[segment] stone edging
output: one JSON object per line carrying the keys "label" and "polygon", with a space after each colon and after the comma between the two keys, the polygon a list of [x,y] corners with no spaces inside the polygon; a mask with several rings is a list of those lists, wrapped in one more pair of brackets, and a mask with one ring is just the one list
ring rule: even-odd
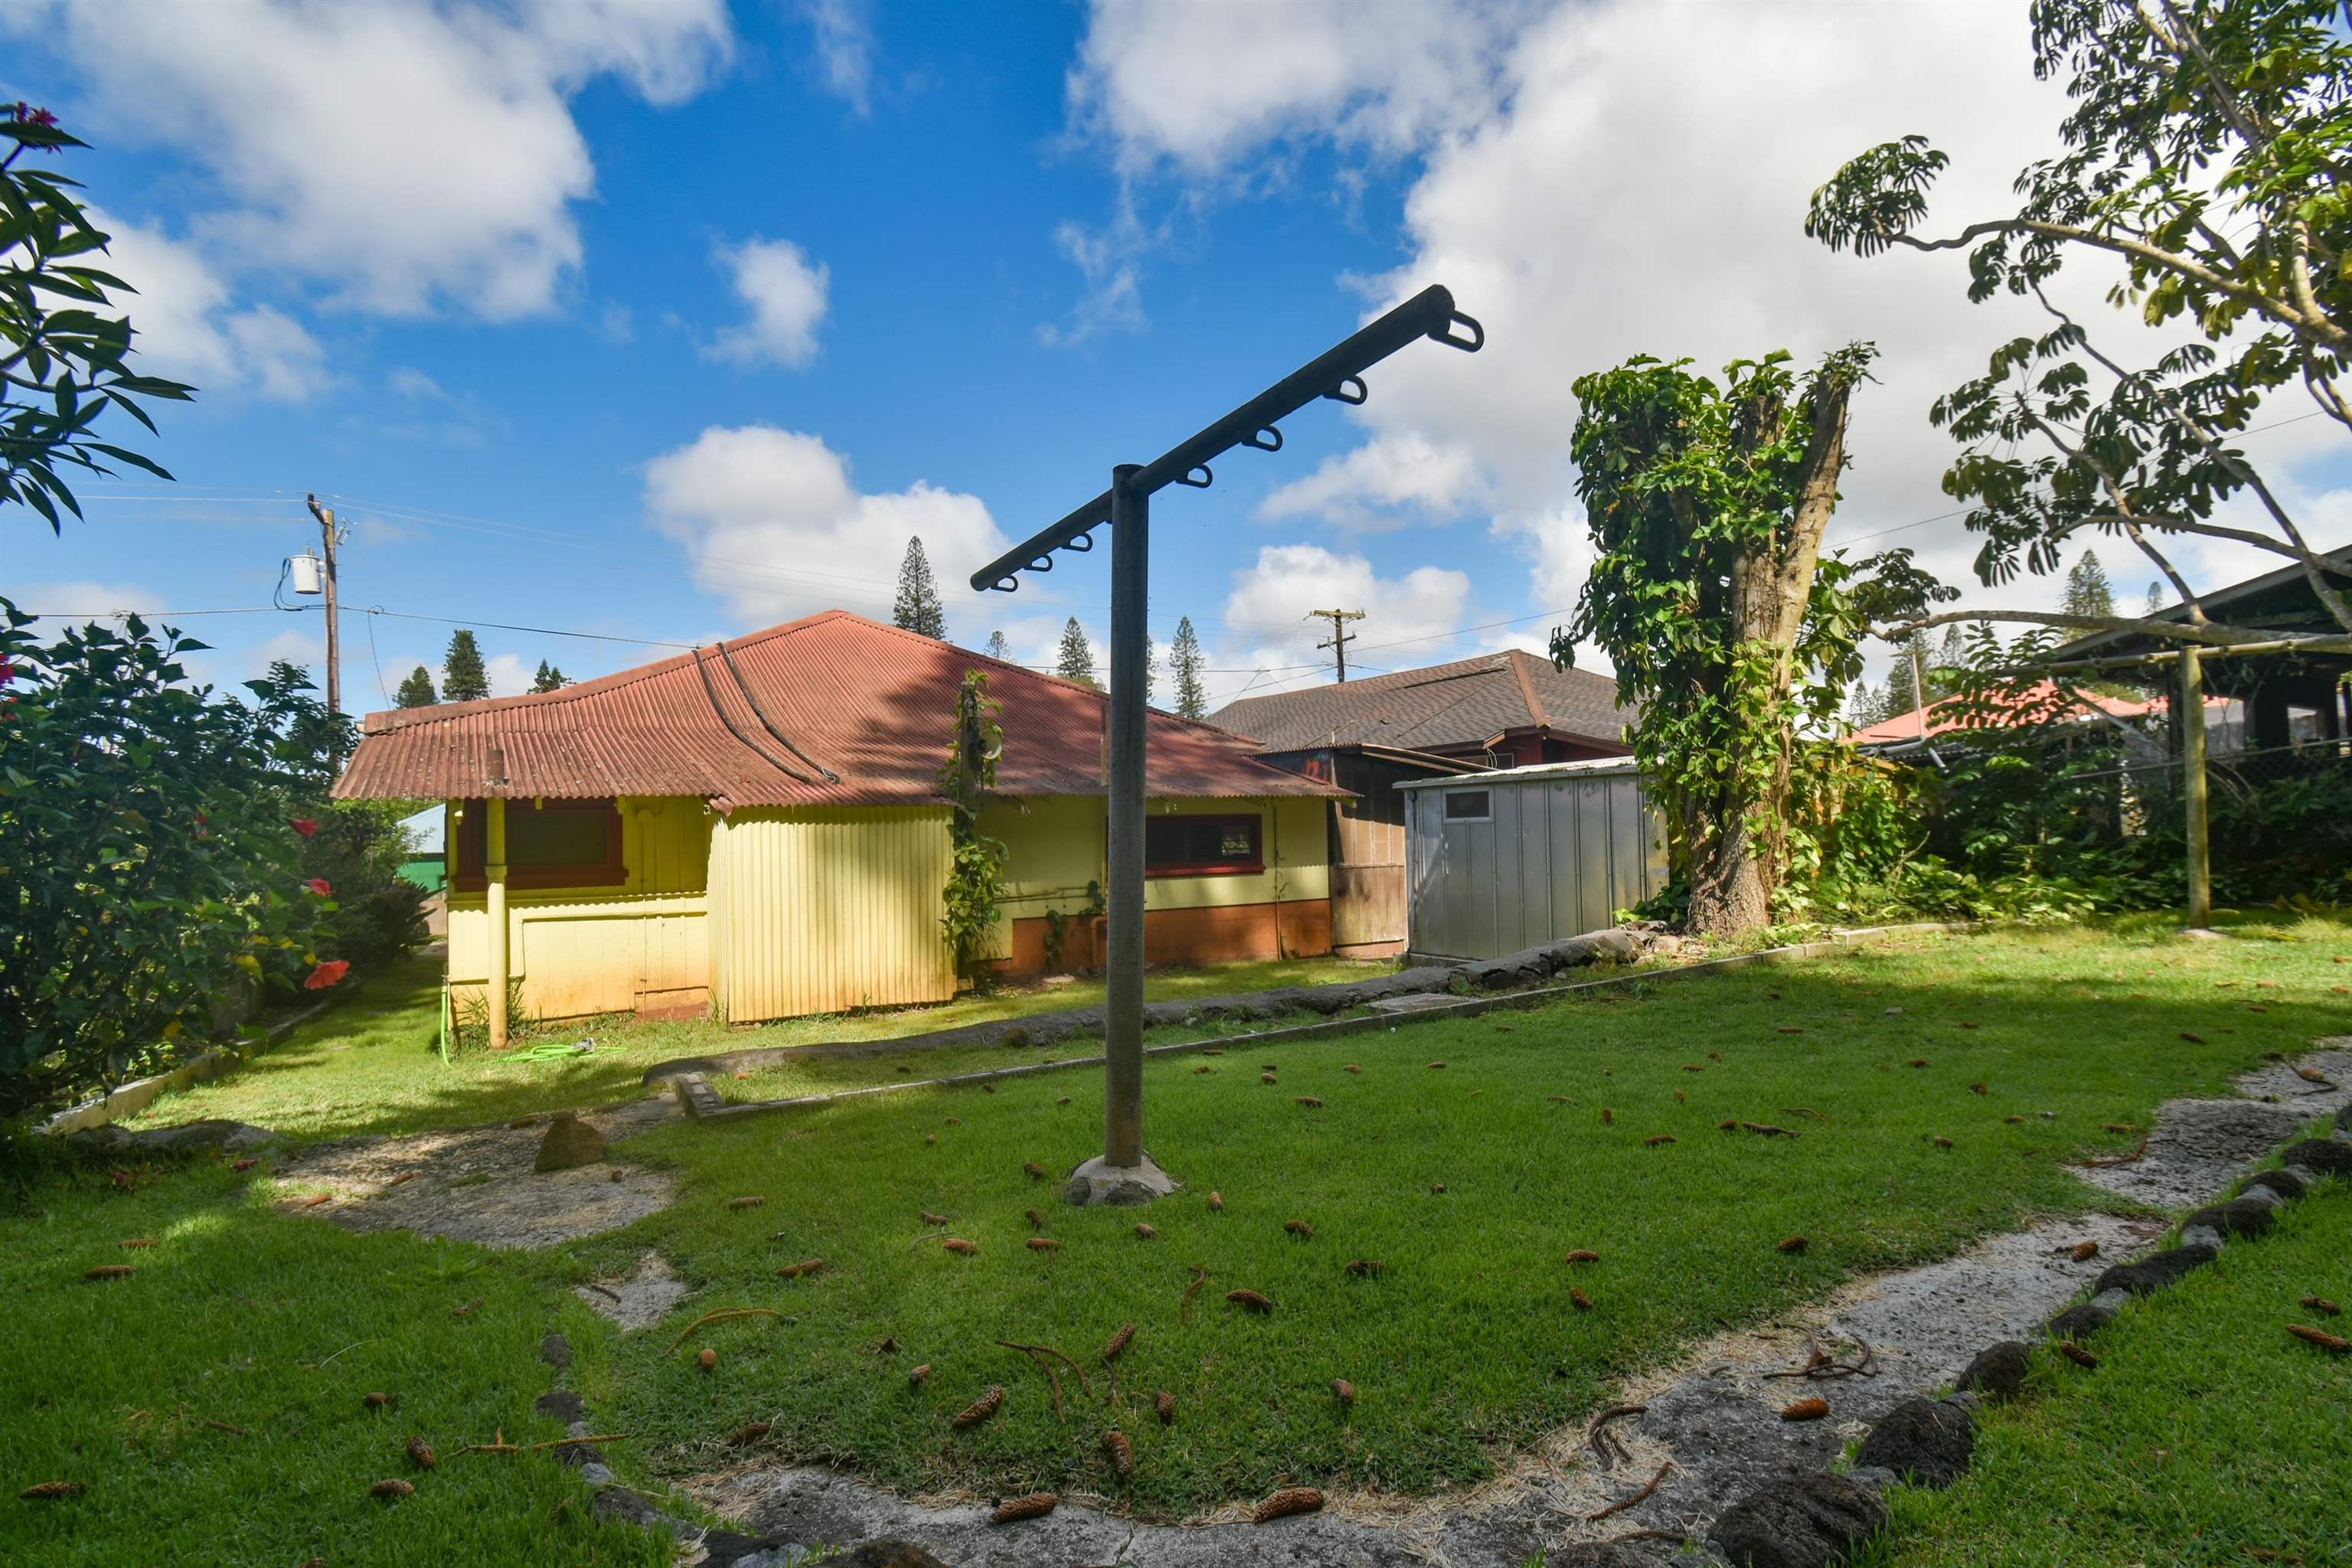
{"label": "stone edging", "polygon": [[[2011,1339],[1979,1351],[1957,1380],[1957,1393],[1943,1399],[1913,1398],[1896,1406],[1874,1425],[1854,1453],[1852,1471],[1803,1470],[1748,1493],[1725,1509],[1709,1530],[1708,1541],[1734,1563],[1835,1562],[1890,1522],[1883,1489],[1898,1482],[1941,1489],[1970,1468],[1977,1440],[1976,1414],[1981,1400],[2005,1401],[2021,1393],[2030,1367],[2031,1346]],[[2238,1195],[2200,1207],[2181,1222],[2179,1245],[2106,1269],[2093,1282],[2091,1298],[2058,1312],[2043,1325],[2043,1332],[2070,1361],[2095,1369],[2098,1360],[2077,1341],[2106,1326],[2127,1300],[2168,1287],[2217,1258],[2229,1239],[2259,1237],[2273,1228],[2275,1212],[2332,1174],[2352,1184],[2352,1105],[2337,1110],[2330,1136],[2306,1138],[2283,1149],[2283,1167],[2244,1177]]]}
{"label": "stone edging", "polygon": [[327,997],[265,1029],[259,1039],[215,1048],[161,1073],[124,1083],[110,1092],[57,1113],[38,1127],[40,1133],[60,1135],[100,1127],[144,1110],[161,1096],[222,1075],[281,1043],[293,1029],[319,1016],[341,998]]}
{"label": "stone edging", "polygon": [[[1475,1016],[1490,1011],[1534,1007],[1577,994],[1657,981],[1696,978],[1750,965],[1822,956],[1864,939],[1886,935],[1977,929],[1985,922],[1927,922],[1838,931],[1824,940],[1559,985],[1548,985],[1414,1008],[1409,1012],[1341,1019],[1145,1047],[1146,1058],[1185,1055],[1245,1045],[1250,1047],[1395,1028],[1405,1023]],[[876,1055],[940,1047],[936,1037],[912,1037],[927,1044],[910,1045],[908,1039],[862,1042],[851,1047],[771,1047],[657,1064],[644,1075],[648,1084],[667,1079],[691,1121],[719,1122],[918,1089],[982,1086],[1008,1079],[1101,1065],[1105,1058],[1094,1055],[770,1100],[729,1103],[709,1085],[708,1074],[799,1058],[812,1053]],[[1448,969],[1447,975],[1524,973],[1530,954],[1549,952],[1549,948]],[[1213,998],[1181,1005],[1196,1013],[1242,998]],[[1336,987],[1314,987],[1296,991],[1330,991]]]}

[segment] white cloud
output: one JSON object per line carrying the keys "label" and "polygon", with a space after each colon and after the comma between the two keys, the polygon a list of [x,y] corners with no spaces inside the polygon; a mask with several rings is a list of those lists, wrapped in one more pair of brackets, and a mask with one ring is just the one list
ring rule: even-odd
{"label": "white cloud", "polygon": [[751,320],[724,332],[705,350],[708,356],[743,365],[767,361],[788,367],[805,366],[817,353],[816,330],[828,308],[829,268],[822,264],[812,265],[800,247],[790,242],[753,237],[738,245],[719,247],[714,257],[737,295],[751,308]]}
{"label": "white cloud", "polygon": [[140,372],[190,383],[209,395],[239,393],[273,401],[298,402],[321,390],[330,381],[324,349],[301,325],[267,304],[236,305],[228,284],[197,247],[93,208],[91,220],[112,237],[102,266],[137,289],[115,300],[133,325]]}
{"label": "white cloud", "polygon": [[828,91],[846,101],[860,117],[870,113],[874,41],[866,16],[857,0],[806,0],[802,8],[813,30],[820,77]]}
{"label": "white cloud", "polygon": [[387,386],[407,405],[411,417],[362,429],[383,437],[476,448],[486,446],[492,434],[505,431],[508,423],[471,392],[452,393],[429,374],[414,367],[397,367],[387,376]]}
{"label": "white cloud", "polygon": [[1478,465],[1471,451],[1461,444],[1439,446],[1417,431],[1408,429],[1380,436],[1349,452],[1326,460],[1311,474],[1276,489],[1259,505],[1259,517],[1273,521],[1313,514],[1333,522],[1360,528],[1395,525],[1423,518],[1450,518],[1480,491]]}
{"label": "white cloud", "polygon": [[1565,615],[1574,606],[1589,574],[1594,556],[1589,526],[1582,509],[1571,503],[1545,512],[1496,517],[1489,526],[1490,536],[1506,543],[1530,563],[1527,598],[1538,607]]}
{"label": "white cloud", "polygon": [[1158,237],[1146,234],[1129,200],[1122,199],[1111,222],[1098,233],[1069,220],[1056,226],[1056,247],[1080,270],[1086,288],[1065,325],[1043,324],[1038,330],[1041,342],[1049,348],[1074,347],[1108,333],[1141,331],[1149,323],[1140,303],[1139,264]]}
{"label": "white cloud", "polygon": [[35,624],[44,635],[53,635],[66,624],[110,619],[122,612],[173,607],[152,589],[126,582],[107,583],[88,579],[8,584],[5,595],[22,611],[43,612]]}
{"label": "white cloud", "polygon": [[513,696],[530,691],[536,678],[537,664],[514,654],[502,653],[488,657],[484,661],[486,676],[493,697]]}
{"label": "white cloud", "polygon": [[1397,156],[1454,130],[1480,112],[1489,90],[1493,56],[1527,5],[1507,3],[1439,4],[1433,0],[1286,0],[1283,5],[1217,5],[1178,0],[1097,0],[1067,90],[1074,121],[1111,143],[1121,172],[1139,174],[1164,163],[1196,179],[1209,177],[1265,142],[1302,135],[1328,135],[1379,156]]}
{"label": "white cloud", "polygon": [[133,0],[83,0],[76,5],[13,7],[16,26],[42,32],[85,71],[101,120],[119,132],[163,142],[202,165],[226,204],[196,224],[210,250],[323,284],[340,304],[402,316],[449,309],[495,321],[549,310],[583,253],[572,205],[592,195],[595,173],[569,100],[595,77],[616,76],[653,103],[674,103],[695,92],[727,57],[732,44],[722,0],[523,0],[504,8],[401,0],[362,6],[252,0],[154,5]]}
{"label": "white cloud", "polygon": [[[1331,656],[1315,647],[1331,634],[1328,621],[1307,619],[1309,610],[1334,608],[1364,610],[1367,617],[1349,628],[1370,643],[1407,645],[1389,658],[1350,649],[1367,668],[1427,662],[1430,649],[1444,647],[1465,620],[1472,592],[1469,576],[1457,570],[1422,565],[1394,578],[1382,578],[1362,554],[1340,554],[1311,542],[1263,547],[1251,568],[1235,572],[1223,614],[1230,641],[1222,642],[1210,664],[1222,668],[1267,670],[1248,688],[1260,692],[1327,679]],[[1242,685],[1242,679],[1228,677],[1216,690],[1222,698]]]}
{"label": "white cloud", "polygon": [[[2050,324],[2028,301],[1969,304],[1958,258],[1899,254],[1865,260],[1833,254],[1801,233],[1810,193],[1847,158],[1881,141],[1920,131],[1954,156],[1933,205],[1945,226],[2011,205],[2015,171],[2056,148],[2063,86],[2033,79],[2024,3],[1911,7],[1829,0],[1732,6],[1616,0],[1502,9],[1478,4],[1255,7],[1249,49],[1236,48],[1228,8],[1097,0],[1071,91],[1080,127],[1102,135],[1124,180],[1171,170],[1192,188],[1241,188],[1308,141],[1423,159],[1405,201],[1406,262],[1364,286],[1375,310],[1439,281],[1487,329],[1487,347],[1474,356],[1417,343],[1372,373],[1363,445],[1273,494],[1268,516],[1437,522],[1474,510],[1528,563],[1526,606],[1552,611],[1572,605],[1590,556],[1566,441],[1577,413],[1571,381],[1640,353],[1696,360],[1698,372],[1785,347],[1803,363],[1856,338],[1877,343],[1876,378],[1854,397],[1852,466],[1830,542],[1861,554],[1905,544],[1975,603],[2043,607],[2059,595],[2054,577],[1982,589],[1969,566],[1979,542],[1957,518],[1907,527],[1954,509],[1938,482],[1959,448],[1927,419],[1933,399],[1981,369],[1995,343]],[[2078,260],[2056,296],[2116,353],[2145,361],[2168,342],[2103,302],[2112,269]],[[2217,584],[2269,566],[2258,553],[2175,542],[2175,553]],[[2316,421],[2257,438],[2256,457],[2285,466],[2336,435]],[[2150,570],[2125,541],[2099,541],[2104,562],[2137,604]],[[1460,37],[1434,58],[1414,54],[1416,38]]]}
{"label": "white cloud", "polygon": [[921,538],[958,640],[985,639],[987,626],[961,607],[973,598],[963,581],[1009,544],[979,499],[918,481],[904,490],[869,495],[854,488],[845,459],[815,436],[763,426],[706,428],[694,442],[656,458],[646,466],[646,505],[655,526],[686,548],[697,582],[748,621],[763,624],[835,606],[886,618],[908,538]]}

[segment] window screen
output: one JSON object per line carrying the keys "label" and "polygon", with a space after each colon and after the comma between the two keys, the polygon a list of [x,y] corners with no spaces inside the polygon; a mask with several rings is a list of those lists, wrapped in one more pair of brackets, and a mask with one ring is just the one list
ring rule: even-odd
{"label": "window screen", "polygon": [[[621,817],[612,799],[532,802],[514,799],[506,804],[506,850],[509,886],[519,889],[551,889],[619,886],[626,881]],[[487,803],[478,799],[466,802],[457,837],[458,857],[454,881],[461,891],[479,891],[485,888]]]}
{"label": "window screen", "polygon": [[1444,796],[1444,818],[1448,821],[1485,821],[1490,818],[1490,792],[1485,790],[1448,792]]}
{"label": "window screen", "polygon": [[511,804],[508,811],[506,847],[509,867],[601,865],[606,858],[606,805],[594,809],[519,809]]}
{"label": "window screen", "polygon": [[1261,818],[1255,814],[1219,816],[1158,816],[1146,817],[1146,874],[1156,876],[1250,874],[1264,870]]}

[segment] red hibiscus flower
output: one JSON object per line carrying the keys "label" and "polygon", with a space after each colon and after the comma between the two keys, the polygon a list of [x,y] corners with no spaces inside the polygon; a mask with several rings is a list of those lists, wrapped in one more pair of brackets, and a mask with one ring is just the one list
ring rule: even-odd
{"label": "red hibiscus flower", "polygon": [[292,821],[291,826],[299,836],[307,839],[316,834],[319,825],[315,819],[299,818]]}
{"label": "red hibiscus flower", "polygon": [[305,988],[314,990],[329,988],[338,984],[347,973],[351,966],[348,961],[331,960],[318,964],[304,982]]}
{"label": "red hibiscus flower", "polygon": [[315,878],[309,880],[306,885],[314,893],[322,897],[331,896],[332,890],[331,885],[327,879]]}

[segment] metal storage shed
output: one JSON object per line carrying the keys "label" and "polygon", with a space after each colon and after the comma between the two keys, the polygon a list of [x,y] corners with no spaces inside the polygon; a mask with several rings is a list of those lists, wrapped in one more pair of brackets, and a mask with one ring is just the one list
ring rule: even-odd
{"label": "metal storage shed", "polygon": [[1402,782],[1407,809],[1408,949],[1415,956],[1486,959],[1612,924],[1615,913],[1663,889],[1669,877],[1662,825],[1648,804],[1631,759],[1598,759]]}

